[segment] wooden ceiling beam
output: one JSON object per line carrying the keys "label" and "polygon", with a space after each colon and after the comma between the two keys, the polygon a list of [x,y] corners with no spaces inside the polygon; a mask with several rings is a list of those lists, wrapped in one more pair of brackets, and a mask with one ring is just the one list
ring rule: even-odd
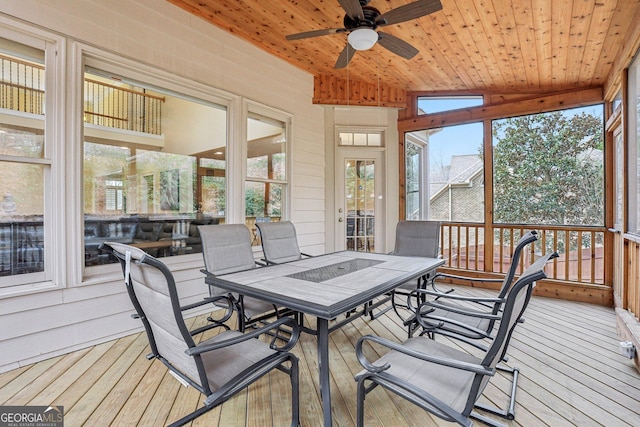
{"label": "wooden ceiling beam", "polygon": [[382,107],[403,109],[407,107],[407,99],[405,90],[392,87],[380,82],[376,83],[369,83],[352,79],[348,80],[326,75],[316,75],[314,78],[314,93],[313,104],[336,105],[349,105]]}
{"label": "wooden ceiling beam", "polygon": [[[488,119],[510,117],[552,111],[567,108],[571,108],[591,105],[603,101],[603,87],[596,87],[541,96],[536,96],[518,100],[511,100],[494,104],[462,109],[440,113],[428,114],[400,119],[398,123],[398,129],[400,133],[433,128],[476,122]],[[415,103],[416,99],[415,93],[408,93],[408,102]]]}

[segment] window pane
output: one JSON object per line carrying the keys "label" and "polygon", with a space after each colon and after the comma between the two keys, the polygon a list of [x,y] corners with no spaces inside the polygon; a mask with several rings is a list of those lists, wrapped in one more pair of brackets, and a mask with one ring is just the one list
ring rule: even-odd
{"label": "window pane", "polygon": [[85,221],[84,228],[85,250],[85,266],[114,262],[96,250],[103,241],[117,241],[137,246],[154,256],[161,257],[201,252],[202,247],[196,225],[218,223],[224,217],[226,185],[226,110],[219,106],[149,89],[145,85],[123,79],[111,80],[94,73],[85,73],[85,88],[84,201]]}
{"label": "window pane", "polygon": [[354,144],[356,146],[366,146],[367,144],[367,134],[357,133],[356,132],[353,136]]}
{"label": "window pane", "polygon": [[[484,222],[484,174],[483,161],[481,156],[483,140],[483,123],[473,123],[465,125],[453,126],[443,128],[412,132],[409,137],[420,141],[428,147],[428,180],[422,179],[419,184],[423,189],[419,192],[428,198],[429,212],[427,216],[423,215],[423,219],[446,221]],[[408,216],[412,211],[407,211]]]}
{"label": "window pane", "polygon": [[285,159],[286,147],[285,123],[260,116],[253,115],[248,119],[247,178],[259,178],[273,180],[286,180],[286,163]]}
{"label": "window pane", "polygon": [[419,114],[429,114],[470,107],[479,106],[483,104],[483,96],[450,96],[448,97],[418,97],[418,108]]}
{"label": "window pane", "polygon": [[340,133],[339,134],[339,145],[353,145],[353,133],[342,132]]}
{"label": "window pane", "polygon": [[245,186],[245,194],[246,216],[255,218],[266,217],[275,217],[280,218],[282,214],[283,190],[283,185],[279,184],[259,182],[247,182]]}
{"label": "window pane", "polygon": [[573,225],[602,225],[604,221],[603,126],[602,105],[498,120],[493,122],[494,148],[493,158],[494,166],[494,222],[499,223],[511,223]]}
{"label": "window pane", "polygon": [[421,196],[422,190],[421,180],[422,178],[422,165],[423,149],[419,145],[407,142],[405,152],[406,187],[406,219],[411,220],[418,220],[423,217],[422,200]]}
{"label": "window pane", "polygon": [[[23,128],[23,127],[0,123],[0,154],[5,155],[39,158],[44,158],[44,133],[43,129]],[[42,120],[42,125],[45,124]]]}
{"label": "window pane", "polygon": [[623,206],[624,198],[624,145],[622,129],[620,129],[614,135],[615,163],[615,172],[614,176],[615,182],[615,203],[614,208],[615,226],[620,232],[624,229],[623,224],[624,204]]}
{"label": "window pane", "polygon": [[0,175],[3,185],[2,203],[0,215],[0,276],[7,276],[38,272],[44,272],[44,171],[47,166],[21,163],[6,162],[0,161]]}
{"label": "window pane", "polygon": [[382,146],[382,135],[379,133],[369,133],[368,136],[368,145],[371,146]]}

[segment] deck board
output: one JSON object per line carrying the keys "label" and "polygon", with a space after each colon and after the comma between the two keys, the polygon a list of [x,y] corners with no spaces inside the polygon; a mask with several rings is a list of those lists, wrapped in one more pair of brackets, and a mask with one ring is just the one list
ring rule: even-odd
{"label": "deck board", "polygon": [[[516,329],[509,351],[508,365],[521,368],[515,421],[502,420],[507,426],[613,426],[640,425],[640,376],[630,360],[618,354],[614,309],[535,296],[525,314],[526,321]],[[61,405],[65,406],[65,425],[161,426],[176,420],[203,404],[202,396],[192,388],[186,388],[176,381],[159,361],[148,361],[145,357],[149,350],[144,334],[136,334],[0,374],[0,405]],[[353,376],[361,370],[353,349],[358,338],[367,334],[379,335],[395,341],[403,340],[406,333],[395,313],[390,311],[373,321],[362,317],[329,335],[334,425],[354,426],[356,385]],[[273,372],[227,402],[193,422],[192,426],[243,426],[288,425],[290,420],[290,386],[288,377],[279,372]],[[367,396],[365,418],[366,426],[443,426],[450,425],[378,387]],[[319,394],[315,337],[303,334],[294,351],[300,359],[301,420],[304,427],[320,425],[322,414]],[[480,400],[504,406],[508,399],[511,375],[500,372],[491,381]],[[458,292],[473,295],[491,295],[491,291],[473,288],[458,288]],[[206,324],[206,315],[187,320],[190,328]],[[365,346],[365,353],[372,358],[379,356],[377,349]],[[439,336],[438,340],[462,348],[466,346]],[[200,339],[204,339],[218,332],[209,330]],[[307,324],[313,324],[314,318],[306,317]]]}

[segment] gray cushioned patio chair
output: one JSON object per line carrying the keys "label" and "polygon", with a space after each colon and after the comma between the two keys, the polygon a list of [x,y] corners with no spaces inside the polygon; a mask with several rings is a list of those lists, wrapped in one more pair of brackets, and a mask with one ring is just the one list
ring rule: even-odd
{"label": "gray cushioned patio chair", "polygon": [[[452,421],[464,426],[472,426],[471,418],[479,419],[490,425],[501,425],[495,421],[474,411],[476,403],[491,377],[495,374],[497,364],[503,359],[512,334],[531,296],[535,281],[545,278],[544,267],[548,260],[558,254],[553,253],[540,258],[529,267],[515,284],[506,299],[502,319],[495,337],[486,353],[478,357],[461,350],[430,339],[424,336],[414,337],[400,344],[375,336],[365,336],[359,339],[356,346],[356,354],[360,363],[365,369],[356,375],[357,387],[357,426],[364,426],[364,403],[366,394],[379,385],[447,421]],[[364,342],[375,343],[392,350],[373,363],[366,358],[363,346]],[[495,413],[512,419],[516,416],[514,411],[497,411]],[[511,394],[512,400],[509,405],[510,409],[515,407],[515,394]]]}
{"label": "gray cushioned patio chair", "polygon": [[[396,236],[393,254],[403,256],[413,256],[438,258],[440,254],[441,221],[426,221],[399,221],[396,227]],[[411,307],[409,299],[412,290],[426,288],[428,283],[432,282],[432,275],[425,275],[415,280],[402,284],[391,293],[392,308],[408,329],[408,337],[412,335],[417,326],[415,319],[415,309],[420,301],[416,301]]]}
{"label": "gray cushioned patio chair", "polygon": [[[205,269],[201,271],[206,274],[221,275],[255,268],[258,266],[253,256],[249,229],[243,224],[224,224],[220,225],[202,225],[198,226],[203,248],[202,247]],[[238,313],[238,330],[244,332],[247,326],[279,315],[281,311],[274,305],[255,298],[247,297],[226,291],[213,286],[209,286],[210,296],[214,297],[222,295],[229,297]],[[226,302],[220,301],[215,304],[227,309]],[[208,319],[214,323],[219,321],[212,318]]]}
{"label": "gray cushioned patio chair", "polygon": [[425,302],[420,308],[420,313],[417,319],[418,323],[422,328],[422,334],[427,334],[433,338],[434,334],[441,334],[464,340],[470,344],[482,349],[487,350],[485,346],[476,341],[492,337],[496,321],[500,318],[499,314],[515,277],[523,252],[527,246],[535,242],[538,238],[537,231],[529,231],[518,240],[511,259],[511,263],[504,279],[479,279],[440,273],[436,273],[433,280],[441,278],[451,278],[461,281],[480,283],[496,282],[502,285],[497,295],[491,298],[467,297],[450,292],[443,293],[427,289],[414,291],[415,297],[409,301],[420,299]]}
{"label": "gray cushioned patio chair", "polygon": [[[236,394],[275,369],[286,373],[290,378],[292,390],[292,426],[299,426],[299,387],[298,358],[289,351],[299,339],[299,331],[293,319],[282,318],[271,324],[244,334],[234,331],[227,330],[196,345],[185,324],[173,275],[161,261],[132,246],[118,243],[106,243],[112,252],[125,266],[125,284],[138,317],[142,320],[151,348],[150,360],[155,358],[162,362],[181,383],[195,388],[206,396],[203,406],[174,422],[172,426],[184,425],[231,398]],[[275,346],[275,337],[270,344],[255,338],[269,332],[279,337],[279,329],[286,324],[292,331],[287,342],[281,347]],[[221,295],[218,299],[228,298]]]}
{"label": "gray cushioned patio chair", "polygon": [[256,226],[259,231],[265,261],[270,264],[278,264],[298,260],[304,257],[311,256],[301,252],[298,244],[296,231],[294,225],[289,221],[280,221],[278,222],[256,222]]}

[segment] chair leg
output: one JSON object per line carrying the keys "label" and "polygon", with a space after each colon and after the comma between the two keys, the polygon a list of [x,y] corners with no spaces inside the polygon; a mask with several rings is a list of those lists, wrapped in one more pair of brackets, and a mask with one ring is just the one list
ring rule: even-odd
{"label": "chair leg", "polygon": [[468,418],[472,418],[482,422],[483,423],[490,426],[495,427],[507,427],[503,424],[497,421],[472,411]]}
{"label": "chair leg", "polygon": [[290,358],[291,362],[290,375],[292,390],[292,414],[291,427],[298,427],[300,424],[299,397],[299,372],[298,359],[295,355]]}
{"label": "chair leg", "polygon": [[169,425],[168,427],[177,427],[182,426],[192,421],[198,417],[211,410],[218,405],[206,405],[201,407],[195,411],[176,421]]}
{"label": "chair leg", "polygon": [[364,404],[366,393],[363,379],[359,379],[357,387],[357,410],[356,427],[364,427]]}
{"label": "chair leg", "polygon": [[517,383],[519,375],[519,368],[509,368],[501,366],[498,366],[497,369],[502,371],[509,372],[513,374],[512,385],[509,404],[508,408],[506,410],[502,409],[492,406],[480,403],[476,403],[474,407],[510,420],[515,420],[515,408],[517,387]]}

